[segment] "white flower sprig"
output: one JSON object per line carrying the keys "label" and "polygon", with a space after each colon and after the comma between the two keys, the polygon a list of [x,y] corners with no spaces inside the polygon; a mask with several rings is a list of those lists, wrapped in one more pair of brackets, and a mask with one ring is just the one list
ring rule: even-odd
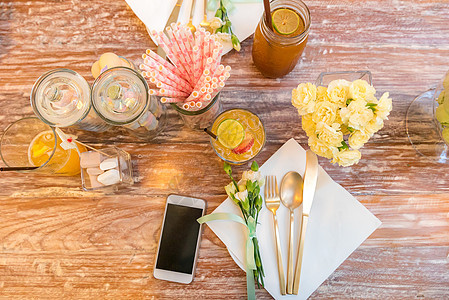
{"label": "white flower sprig", "polygon": [[[238,182],[233,178],[231,166],[225,162],[224,167],[225,172],[229,175],[231,182],[224,188],[227,194],[240,209],[245,222],[249,225],[251,219],[257,224],[259,213],[262,208],[263,201],[260,195],[260,189],[264,184],[264,180],[259,170],[258,163],[254,160],[251,166],[251,170],[244,171],[242,175],[242,179]],[[264,273],[259,248],[258,241],[256,237],[253,238],[254,250],[254,260],[257,268],[253,271],[254,279],[259,287],[264,285],[263,279]]]}
{"label": "white flower sprig", "polygon": [[311,83],[301,83],[292,92],[292,105],[297,108],[299,114],[302,118],[302,127],[309,138],[308,143],[312,151],[321,156],[331,159],[333,163],[337,163],[341,166],[348,166],[358,163],[361,157],[360,149],[376,132],[382,128],[392,109],[392,100],[386,91],[378,101],[375,96],[376,89],[364,80],[359,79],[352,82],[344,80],[335,80],[329,83],[328,87],[316,86]]}

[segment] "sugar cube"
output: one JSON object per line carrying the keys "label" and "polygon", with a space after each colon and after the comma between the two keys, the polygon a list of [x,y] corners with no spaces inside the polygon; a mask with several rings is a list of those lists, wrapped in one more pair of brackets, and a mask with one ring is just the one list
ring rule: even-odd
{"label": "sugar cube", "polygon": [[90,168],[87,168],[86,170],[89,175],[93,175],[96,176],[101,174],[105,171],[102,170],[98,167],[94,167]]}
{"label": "sugar cube", "polygon": [[120,182],[120,174],[118,170],[114,169],[111,169],[101,174],[97,177],[97,180],[104,185],[112,185],[117,183]]}
{"label": "sugar cube", "polygon": [[80,156],[80,165],[82,168],[86,168],[97,167],[100,165],[101,161],[101,154],[95,151],[89,151],[87,152],[82,152]]}
{"label": "sugar cube", "polygon": [[91,188],[96,188],[101,187],[104,185],[102,184],[98,181],[97,176],[91,175],[89,175],[91,186]]}
{"label": "sugar cube", "polygon": [[118,165],[118,158],[116,157],[112,157],[114,158],[110,158],[106,159],[100,163],[100,169],[103,170],[109,170],[117,167]]}

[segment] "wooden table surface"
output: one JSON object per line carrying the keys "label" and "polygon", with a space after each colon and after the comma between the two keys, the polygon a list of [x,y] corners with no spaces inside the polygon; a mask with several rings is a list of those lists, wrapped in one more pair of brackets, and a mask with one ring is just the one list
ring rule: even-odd
{"label": "wooden table surface", "polygon": [[[234,69],[221,97],[224,108],[240,107],[249,108],[258,114],[266,125],[267,143],[258,160],[261,165],[291,136],[307,148],[307,139],[295,110],[290,103],[290,92],[300,82],[314,81],[321,71],[371,70],[377,91],[390,91],[395,107],[387,124],[362,150],[363,157],[358,165],[346,168],[335,166],[320,157],[320,163],[326,171],[384,223],[315,291],[311,298],[410,298],[449,299],[449,170],[446,164],[433,163],[418,155],[409,143],[405,130],[406,108],[416,96],[434,86],[449,68],[449,4],[446,0],[396,1],[323,0],[307,2],[311,10],[312,24],[308,44],[300,61],[292,73],[280,80],[263,78],[251,62],[252,37],[243,42],[241,52],[228,53],[222,60]],[[175,111],[169,110],[169,124],[164,132],[150,143],[111,133],[102,135],[82,133],[79,140],[95,145],[117,145],[132,154],[136,185],[113,195],[81,192],[79,177],[71,178],[12,173],[0,173],[0,298],[27,299],[50,298],[125,299],[162,298],[199,299],[243,299],[246,294],[245,274],[234,263],[223,244],[209,229],[205,228],[194,282],[188,286],[153,279],[152,273],[165,200],[168,194],[177,193],[207,199],[209,213],[226,198],[223,186],[229,182],[222,170],[222,162],[215,155],[205,134],[185,129]],[[92,83],[90,66],[102,53],[112,51],[139,63],[145,49],[154,47],[143,25],[123,0],[117,1],[92,0],[88,1],[14,1],[2,0],[0,6],[0,128],[19,118],[33,114],[29,101],[30,91],[35,80],[44,72],[59,67],[74,69]],[[259,299],[272,298],[265,290],[257,290]]]}

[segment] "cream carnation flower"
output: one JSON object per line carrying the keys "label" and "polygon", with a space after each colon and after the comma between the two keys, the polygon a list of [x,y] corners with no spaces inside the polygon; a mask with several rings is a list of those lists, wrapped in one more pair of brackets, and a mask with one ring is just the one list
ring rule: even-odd
{"label": "cream carnation flower", "polygon": [[349,93],[348,97],[353,99],[354,100],[364,100],[368,102],[371,102],[371,100],[375,99],[374,95],[376,91],[374,87],[368,84],[368,82],[364,80],[359,79],[354,81],[353,81],[349,87]]}
{"label": "cream carnation flower", "polygon": [[385,120],[386,119],[388,119],[388,117],[392,109],[392,100],[393,99],[389,98],[389,93],[387,92],[385,92],[381,97],[378,102],[376,108],[375,106],[376,111],[376,115],[381,118]]}
{"label": "cream carnation flower", "polygon": [[383,126],[384,125],[383,120],[383,119],[379,117],[375,117],[367,124],[364,130],[372,136],[375,132],[379,131]]}
{"label": "cream carnation flower", "polygon": [[351,102],[348,106],[341,109],[340,114],[342,120],[345,125],[354,129],[359,130],[363,129],[371,119],[373,119],[374,115],[373,111],[367,107],[365,100],[355,100]]}
{"label": "cream carnation flower", "polygon": [[349,146],[354,149],[359,149],[370,139],[371,135],[370,133],[364,130],[357,130],[350,135],[348,139]]}
{"label": "cream carnation flower", "polygon": [[341,80],[335,80],[329,83],[327,90],[328,96],[330,101],[336,104],[341,107],[345,106],[349,91],[349,87],[351,83],[345,80],[339,79]]}
{"label": "cream carnation flower", "polygon": [[353,150],[345,149],[347,150],[339,151],[333,158],[333,163],[337,163],[341,166],[346,167],[358,163],[361,157],[361,154],[359,150]]}
{"label": "cream carnation flower", "polygon": [[336,154],[338,151],[337,147],[330,146],[326,144],[315,136],[313,135],[311,136],[310,136],[308,140],[308,144],[311,150],[316,154],[329,159],[333,157],[335,152]]}
{"label": "cream carnation flower", "polygon": [[315,110],[312,115],[312,120],[316,123],[323,122],[329,125],[332,125],[335,121],[337,117],[337,111],[338,107],[336,104],[326,101],[322,101],[324,102],[318,102],[316,105]]}
{"label": "cream carnation flower", "polygon": [[223,43],[221,44],[231,43],[231,34],[228,33],[218,32],[216,34],[218,38],[219,42]]}
{"label": "cream carnation flower", "polygon": [[335,147],[341,147],[342,145],[343,137],[343,133],[338,129],[340,129],[340,125],[336,123],[331,126],[328,125],[322,122],[319,122],[316,127],[316,131],[315,131],[319,140],[320,140],[326,144]]}
{"label": "cream carnation flower", "polygon": [[328,98],[327,88],[322,86],[318,86],[317,89],[317,102],[328,101],[330,101],[329,96]]}
{"label": "cream carnation flower", "polygon": [[238,185],[244,184],[246,188],[246,181],[251,180],[249,181],[255,182],[256,180],[261,188],[263,186],[265,181],[263,177],[262,176],[260,171],[256,171],[248,170],[249,171],[244,171],[242,175],[242,179],[239,181]]}
{"label": "cream carnation flower", "polygon": [[215,33],[215,30],[226,24],[226,23],[221,20],[221,19],[217,17],[214,17],[207,21],[210,23],[211,30],[212,28]]}
{"label": "cream carnation flower", "polygon": [[301,83],[297,88],[292,90],[292,105],[297,108],[300,115],[303,115],[314,112],[316,101],[316,93],[317,91],[316,86],[311,83]]}
{"label": "cream carnation flower", "polygon": [[312,114],[302,115],[302,129],[306,132],[307,136],[310,136],[315,135],[316,125],[316,124],[312,119]]}
{"label": "cream carnation flower", "polygon": [[244,202],[248,196],[248,190],[245,189],[244,191],[238,192],[234,194],[234,197],[238,200],[242,202]]}

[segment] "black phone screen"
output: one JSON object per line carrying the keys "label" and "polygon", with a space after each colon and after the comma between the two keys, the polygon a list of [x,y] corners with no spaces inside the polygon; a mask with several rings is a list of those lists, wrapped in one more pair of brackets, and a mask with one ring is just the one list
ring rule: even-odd
{"label": "black phone screen", "polygon": [[200,224],[196,220],[202,216],[203,209],[183,206],[169,203],[167,207],[166,215],[162,232],[158,256],[156,266],[157,269],[162,269],[177,272],[191,274],[193,269]]}

